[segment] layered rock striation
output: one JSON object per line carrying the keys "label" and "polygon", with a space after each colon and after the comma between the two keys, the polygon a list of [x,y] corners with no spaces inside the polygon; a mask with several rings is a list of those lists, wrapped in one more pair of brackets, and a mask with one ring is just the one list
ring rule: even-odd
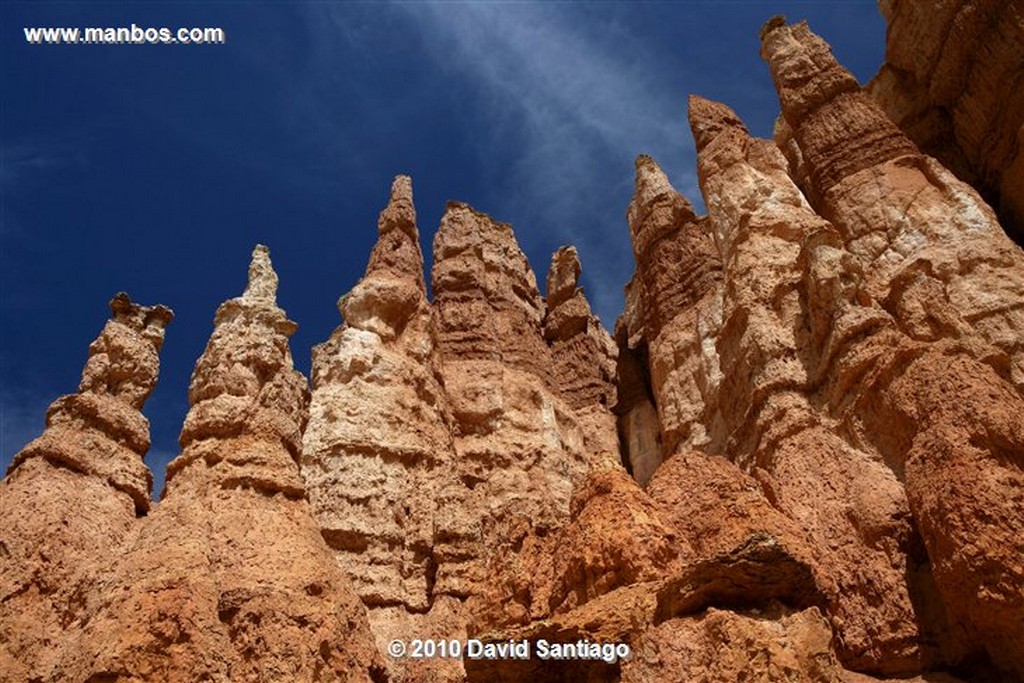
{"label": "layered rock striation", "polygon": [[[449,203],[434,242],[433,303],[428,302],[410,178],[398,176],[377,225],[379,237],[363,279],[338,302],[345,323],[314,351],[312,402],[303,444],[302,470],[323,536],[361,597],[382,650],[391,639],[413,633],[438,637],[466,637],[467,618],[463,603],[478,592],[490,565],[521,533],[556,529],[567,520],[573,487],[589,469],[599,466],[621,470],[614,418],[608,406],[614,402],[615,346],[594,315],[578,283],[580,265],[574,249],[562,249],[553,257],[547,302],[540,296],[534,276],[509,227],[461,203]],[[461,680],[466,676],[460,661],[389,662],[394,680]]]}
{"label": "layered rock striation", "polygon": [[169,465],[166,496],[99,576],[88,602],[80,636],[68,645],[61,660],[60,679],[119,681],[382,681],[387,679],[361,604],[321,537],[305,495],[297,461],[309,398],[305,380],[293,367],[287,339],[297,327],[276,304],[277,281],[265,246],[254,250],[246,293],[223,304],[217,311],[214,332],[194,371],[189,394],[192,405],[181,433],[182,453]]}
{"label": "layered rock striation", "polygon": [[[159,681],[573,681],[649,683],[732,680],[823,682],[1024,680],[1024,396],[1024,254],[1003,232],[1014,215],[1016,98],[996,106],[991,78],[1015,79],[1019,68],[1006,64],[1020,26],[1018,7],[965,0],[935,7],[902,0],[883,4],[890,26],[889,64],[866,93],[807,26],[772,18],[761,31],[761,48],[782,104],[774,141],[756,139],[728,106],[691,96],[688,110],[706,216],[700,216],[650,156],[638,156],[627,220],[636,266],[613,337],[601,326],[580,286],[581,262],[574,247],[553,254],[543,295],[510,226],[459,202],[448,203],[434,239],[429,300],[410,178],[395,177],[364,277],[337,304],[344,322],[313,351],[312,392],[293,366],[288,340],[297,328],[276,303],[277,279],[264,246],[254,251],[245,293],[218,308],[212,337],[193,374],[180,454],[169,466],[164,499],[151,510],[146,419],[138,412],[153,387],[168,310],[114,298],[113,317],[92,347],[79,392],[52,404],[44,434],[18,454],[0,491],[0,677],[13,680]],[[562,658],[396,657],[391,641],[459,641],[618,644],[628,655]]]}
{"label": "layered rock striation", "polygon": [[1001,223],[1017,242],[1024,238],[1024,90],[1021,86],[1024,76],[1020,56],[1024,49],[1024,10],[1018,2],[963,0],[936,4],[898,0],[878,3],[888,25],[885,63],[866,89],[897,125],[926,153],[934,157],[964,181],[975,187],[1000,216]]}
{"label": "layered rock striation", "polygon": [[[682,444],[702,447],[710,437],[701,416],[707,409],[706,397],[715,394],[719,380],[719,360],[713,341],[721,324],[721,259],[708,232],[709,221],[697,217],[689,201],[673,189],[665,173],[650,156],[642,155],[636,159],[635,190],[627,215],[637,270],[626,288],[625,312],[615,326],[620,348],[620,381],[622,397],[617,408],[626,449],[626,459],[638,481],[645,484],[659,464]],[[653,419],[652,408],[656,408],[657,420]]]}
{"label": "layered rock striation", "polygon": [[96,589],[95,585],[105,561],[122,551],[140,517],[149,510],[152,477],[142,460],[150,445],[149,423],[140,411],[155,386],[159,371],[159,353],[172,312],[164,306],[143,306],[133,302],[122,292],[110,300],[111,318],[91,346],[77,393],[58,398],[48,409],[45,432],[17,453],[0,488],[0,670],[8,680],[53,680],[58,677],[57,661],[67,632],[73,632],[81,618],[85,601]]}
{"label": "layered rock striation", "polygon": [[905,333],[921,341],[955,337],[974,344],[974,356],[993,365],[1020,387],[1024,381],[1024,349],[1018,331],[1023,323],[1024,276],[1017,246],[1008,238],[993,212],[976,191],[932,158],[922,154],[848,72],[837,63],[826,44],[804,24],[786,25],[780,20],[770,21],[762,31],[762,54],[771,68],[784,118],[799,151],[808,200],[840,232],[847,250],[857,258],[864,270],[866,291],[889,311]]}

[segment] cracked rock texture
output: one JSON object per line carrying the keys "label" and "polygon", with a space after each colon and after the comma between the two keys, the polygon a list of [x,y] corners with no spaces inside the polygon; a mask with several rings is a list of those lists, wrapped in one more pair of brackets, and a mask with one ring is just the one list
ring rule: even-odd
{"label": "cracked rock texture", "polygon": [[[716,682],[1024,681],[1024,254],[1005,234],[1017,215],[1019,96],[994,94],[1020,74],[1020,3],[887,1],[888,63],[866,92],[806,24],[769,19],[759,39],[782,108],[773,141],[756,139],[729,106],[691,95],[688,112],[705,215],[701,217],[650,156],[639,155],[626,220],[636,266],[612,337],[594,314],[583,290],[580,254],[567,245],[552,255],[544,297],[510,226],[463,203],[449,202],[434,237],[429,298],[410,178],[395,177],[364,276],[337,304],[344,322],[313,352],[311,392],[293,365],[288,340],[297,327],[276,304],[277,279],[265,248],[256,247],[245,294],[220,306],[209,345],[195,366],[179,455],[168,467],[166,496],[151,507],[147,423],[138,411],[153,387],[168,309],[139,307],[120,294],[111,304],[115,314],[91,349],[79,393],[53,403],[44,434],[17,455],[0,492],[0,679],[37,681],[580,681],[617,683]],[[388,655],[389,641],[418,639],[532,642],[531,659],[401,658]],[[628,644],[631,657],[551,661],[538,658],[538,642]]]}
{"label": "cracked rock texture", "polygon": [[[312,401],[303,443],[302,471],[322,534],[364,603],[381,650],[390,639],[409,636],[464,637],[468,624],[463,603],[478,593],[489,562],[515,539],[521,524],[545,533],[567,522],[573,487],[591,467],[622,470],[613,413],[616,346],[592,312],[578,281],[581,267],[574,248],[560,249],[552,259],[547,303],[540,295],[534,275],[509,227],[463,204],[450,202],[434,241],[433,303],[428,302],[410,178],[398,176],[378,223],[379,237],[363,279],[338,304],[345,322],[314,352]],[[459,660],[388,661],[393,680],[463,680],[465,673]]]}
{"label": "cracked rock texture", "polygon": [[974,356],[997,367],[1019,387],[1024,386],[1024,341],[1019,333],[1024,324],[1024,267],[1019,258],[1019,248],[1009,239],[995,214],[975,190],[932,158],[923,154],[833,57],[826,43],[804,24],[788,25],[769,22],[762,33],[762,54],[771,68],[786,125],[798,149],[807,178],[806,196],[818,213],[832,223],[863,268],[867,293],[889,310],[905,334],[924,341],[955,337],[971,344]]}

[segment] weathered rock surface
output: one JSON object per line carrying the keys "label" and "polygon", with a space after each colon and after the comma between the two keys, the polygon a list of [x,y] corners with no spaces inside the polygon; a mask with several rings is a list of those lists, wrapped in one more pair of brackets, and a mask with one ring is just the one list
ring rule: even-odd
{"label": "weathered rock surface", "polygon": [[[543,325],[546,308],[531,270],[509,227],[461,203],[449,203],[434,241],[434,262],[431,275],[441,374],[452,414],[455,453],[453,486],[442,494],[438,504],[444,512],[437,532],[445,541],[437,546],[439,556],[436,590],[467,598],[482,578],[487,557],[508,541],[508,527],[523,518],[542,533],[562,526],[568,519],[573,486],[583,478],[591,461],[584,432],[573,408],[554,392],[552,350],[544,340]],[[587,401],[585,395],[577,395],[581,405]],[[611,437],[590,439],[606,443]]]}
{"label": "weathered rock surface", "polygon": [[905,495],[895,475],[882,461],[840,437],[830,420],[817,409],[807,371],[813,364],[807,331],[811,327],[803,306],[808,302],[799,258],[804,240],[825,222],[815,215],[787,174],[785,158],[771,142],[752,139],[733,112],[722,105],[691,97],[690,118],[699,154],[699,176],[726,273],[720,350],[722,366],[731,368],[718,399],[725,441],[713,445],[744,467],[759,474],[776,505],[806,531],[818,557],[818,569],[834,583],[830,613],[836,624],[843,660],[855,668],[898,673],[914,669],[922,655],[906,573],[905,549],[912,538]]}
{"label": "weathered rock surface", "polygon": [[559,389],[559,394],[574,411],[584,433],[584,450],[594,463],[621,464],[615,419],[609,407],[616,403],[615,378],[618,351],[614,341],[593,313],[582,289],[578,285],[581,267],[575,247],[561,247],[553,256],[547,279],[546,314],[543,325],[544,338],[551,347],[553,381]]}
{"label": "weathered rock surface", "polygon": [[159,368],[159,353],[172,312],[163,306],[146,307],[134,303],[122,292],[110,301],[112,316],[90,348],[78,392],[56,400],[49,408],[45,432],[16,455],[0,488],[0,670],[5,680],[54,680],[65,631],[73,631],[82,614],[84,600],[95,590],[95,582],[107,558],[120,552],[141,515],[149,509],[152,478],[142,459],[149,447],[149,423],[140,411],[156,384]]}
{"label": "weathered rock surface", "polygon": [[385,680],[383,663],[376,651],[363,608],[319,534],[306,499],[296,460],[308,399],[305,380],[293,367],[287,339],[296,327],[276,304],[277,279],[264,246],[254,251],[246,292],[218,308],[213,336],[195,368],[190,389],[191,408],[181,434],[182,453],[169,465],[166,496],[154,513],[141,522],[121,553],[97,576],[94,594],[88,596],[80,637],[67,648],[61,662],[61,677],[70,680],[139,681],[356,681]]}
{"label": "weathered rock surface", "polygon": [[[435,236],[429,302],[409,177],[395,178],[365,275],[337,304],[345,322],[313,353],[313,393],[293,367],[288,340],[296,327],[276,304],[277,279],[265,248],[255,250],[246,294],[219,307],[211,341],[195,367],[179,456],[169,465],[165,500],[149,511],[148,425],[137,410],[152,389],[167,311],[114,299],[114,318],[91,348],[79,393],[53,403],[44,435],[20,452],[0,490],[0,673],[3,680],[172,681],[767,681],[948,681],[1024,680],[1024,344],[1024,258],[983,198],[999,196],[1003,217],[1013,215],[1018,96],[997,104],[995,79],[1016,80],[1022,20],[1017,2],[883,3],[890,25],[889,63],[868,95],[806,25],[769,20],[760,38],[783,107],[773,142],[753,138],[729,107],[692,96],[688,109],[706,215],[699,216],[650,157],[640,155],[627,218],[636,265],[613,341],[594,315],[580,285],[581,263],[572,246],[553,254],[544,298],[510,227],[462,203],[449,203]],[[469,639],[493,644],[530,641],[529,659],[400,658],[389,655],[389,641]],[[629,646],[630,656],[544,660],[539,641]]]}
{"label": "weathered rock surface", "polygon": [[390,201],[379,220],[380,239],[372,254],[365,278],[338,303],[345,321],[324,344],[314,349],[310,421],[304,434],[302,471],[322,534],[367,606],[401,605],[420,612],[429,608],[436,562],[432,555],[437,488],[430,479],[451,467],[453,449],[446,400],[434,369],[434,343],[409,178],[400,175],[393,184]]}
{"label": "weathered rock surface", "polygon": [[887,22],[886,61],[867,89],[885,111],[924,152],[936,158],[962,180],[973,185],[998,212],[1003,226],[1019,242],[1024,236],[1024,91],[1020,86],[1024,73],[1020,56],[1024,51],[1024,8],[1020,3],[989,0],[960,0],[935,4],[902,0],[892,0],[878,3]]}
{"label": "weathered rock surface", "polygon": [[[626,289],[626,309],[616,326],[621,355],[627,360],[620,365],[621,383],[633,390],[625,392],[616,411],[620,416],[620,428],[628,449],[626,456],[638,481],[645,483],[661,461],[684,443],[692,447],[702,447],[709,439],[702,416],[708,405],[707,396],[715,394],[719,380],[718,355],[713,342],[721,323],[721,259],[707,230],[708,222],[697,218],[690,203],[673,189],[664,173],[654,160],[642,154],[636,161],[635,192],[627,214],[637,269]],[[656,438],[652,438],[650,409],[645,399],[656,407],[659,428]],[[627,367],[632,357],[639,357],[646,367],[639,369]],[[651,442],[660,445],[660,452],[655,451]],[[649,381],[649,390],[640,390]]]}
{"label": "weathered rock surface", "polygon": [[863,268],[866,292],[890,312],[907,335],[922,340],[956,338],[972,343],[974,356],[999,368],[1019,387],[1024,386],[1024,343],[1018,331],[1024,327],[1024,265],[1020,250],[1006,235],[992,210],[973,189],[934,160],[922,154],[845,69],[836,62],[827,45],[804,24],[788,25],[774,19],[762,30],[762,55],[768,62],[779,93],[782,114],[800,151],[810,187],[808,197],[818,212],[833,224]]}
{"label": "weathered rock surface", "polygon": [[[465,629],[460,602],[436,584],[441,558],[434,548],[446,542],[440,532],[440,497],[461,483],[454,479],[454,449],[450,410],[437,368],[435,333],[424,281],[424,268],[409,177],[399,175],[393,182],[390,199],[378,222],[379,237],[363,279],[338,302],[345,323],[313,351],[313,388],[309,422],[304,437],[302,471],[321,533],[369,611],[370,623],[381,651],[393,637],[455,637]],[[405,662],[388,659],[392,680],[414,680],[429,673],[439,680],[462,680],[462,666],[458,661]]]}
{"label": "weathered rock surface", "polygon": [[[614,401],[615,348],[578,286],[580,264],[573,248],[557,251],[550,270],[548,303],[539,296],[535,278],[509,228],[463,204],[450,203],[434,242],[433,305],[427,302],[410,179],[399,175],[378,224],[379,237],[364,278],[338,303],[346,323],[314,351],[312,404],[303,446],[302,470],[322,533],[369,610],[370,622],[382,652],[391,638],[465,635],[468,622],[462,602],[478,593],[491,557],[513,542],[521,524],[544,533],[568,521],[573,484],[596,465],[621,470],[614,418],[608,406]],[[388,661],[394,680],[462,680],[465,674],[459,660]]]}

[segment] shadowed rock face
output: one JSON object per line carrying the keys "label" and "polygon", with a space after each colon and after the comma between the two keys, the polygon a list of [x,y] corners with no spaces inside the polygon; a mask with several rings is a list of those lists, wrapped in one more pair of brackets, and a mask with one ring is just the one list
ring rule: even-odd
{"label": "shadowed rock face", "polygon": [[53,680],[62,631],[72,631],[103,564],[123,547],[140,515],[149,510],[152,476],[141,460],[149,447],[149,423],[140,411],[156,384],[159,368],[158,353],[173,312],[162,306],[145,307],[134,303],[122,292],[110,300],[111,318],[91,345],[78,392],[58,399],[48,409],[45,432],[16,455],[0,488],[0,669],[9,680]]}
{"label": "shadowed rock face", "polygon": [[543,326],[544,337],[551,348],[553,381],[559,389],[559,394],[575,412],[584,433],[584,448],[595,466],[600,462],[613,467],[621,462],[616,435],[615,419],[609,407],[616,402],[615,376],[617,351],[614,341],[593,313],[582,289],[578,285],[581,267],[575,247],[562,247],[553,255],[547,278],[546,315]]}
{"label": "shadowed rock face", "polygon": [[1024,11],[1019,3],[990,0],[959,0],[952,2],[932,3],[892,0],[879,4],[887,23],[886,62],[867,88],[871,95],[921,150],[933,156],[964,181],[974,186],[999,214],[1002,225],[1019,244],[1024,237],[1024,152],[1022,146],[1024,123],[1024,91],[1019,86],[1024,73],[1019,56],[1024,49]]}
{"label": "shadowed rock face", "polygon": [[[638,481],[645,483],[661,461],[682,443],[702,447],[708,437],[701,418],[707,407],[706,396],[715,393],[718,359],[712,340],[720,324],[720,296],[721,260],[707,231],[707,222],[697,218],[689,202],[673,189],[664,173],[654,160],[642,154],[636,161],[635,191],[627,213],[637,270],[626,289],[626,309],[616,326],[624,363],[619,365],[625,390],[616,411],[620,416],[620,431],[628,448],[626,456]],[[631,357],[639,354],[647,367],[637,371],[628,366]],[[652,399],[657,411],[658,424],[653,425],[648,400]],[[649,393],[635,386],[641,378],[650,383]]]}

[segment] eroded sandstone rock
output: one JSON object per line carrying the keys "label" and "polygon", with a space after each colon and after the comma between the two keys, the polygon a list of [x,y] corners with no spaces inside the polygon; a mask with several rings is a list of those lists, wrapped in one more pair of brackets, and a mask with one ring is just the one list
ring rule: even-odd
{"label": "eroded sandstone rock", "polygon": [[647,367],[639,371],[620,366],[620,374],[649,377],[651,396],[658,415],[660,453],[653,453],[645,427],[650,423],[649,410],[642,394],[617,410],[627,446],[635,443],[627,454],[638,481],[645,482],[667,455],[671,455],[682,444],[697,448],[708,442],[705,414],[720,378],[718,356],[714,341],[721,323],[721,260],[707,231],[707,222],[698,218],[689,202],[673,189],[664,173],[654,160],[642,154],[636,161],[635,191],[627,213],[637,270],[626,289],[626,310],[616,327],[622,356],[639,355]]}
{"label": "eroded sandstone rock", "polygon": [[389,202],[378,222],[379,237],[364,278],[338,304],[346,323],[313,352],[313,389],[309,423],[304,434],[302,470],[321,532],[368,607],[399,605],[422,612],[430,607],[436,561],[432,554],[437,492],[442,482],[431,479],[451,466],[453,451],[446,400],[434,369],[434,342],[409,177],[396,177]]}
{"label": "eroded sandstone rock", "polygon": [[89,596],[81,635],[70,644],[60,662],[61,677],[71,680],[146,681],[315,681],[384,681],[386,677],[361,604],[322,539],[306,501],[296,459],[308,401],[305,379],[293,369],[287,340],[296,327],[275,304],[277,281],[266,248],[258,245],[253,255],[246,292],[218,308],[214,332],[194,371],[190,389],[191,408],[181,434],[182,452],[169,466],[166,496],[154,513],[138,524],[131,538],[98,576],[94,593]]}
{"label": "eroded sandstone rock", "polygon": [[1022,75],[1020,55],[1024,50],[1024,10],[1019,3],[988,0],[961,0],[936,4],[903,0],[891,0],[879,3],[887,22],[886,61],[867,89],[884,110],[923,151],[939,159],[944,166],[975,187],[999,213],[1002,226],[1019,242],[1024,236],[1024,94],[1018,84]]}
{"label": "eroded sandstone rock", "polygon": [[[398,175],[392,184],[390,200],[378,219],[378,238],[363,279],[338,302],[345,323],[313,351],[313,393],[303,447],[302,471],[321,533],[369,611],[370,623],[382,653],[392,638],[453,638],[466,631],[460,603],[436,579],[443,559],[434,549],[447,541],[440,532],[440,496],[462,483],[455,480],[451,414],[437,367],[435,334],[426,288],[410,177]],[[425,675],[438,680],[462,680],[463,670],[459,660],[405,661],[388,658],[392,680],[416,680]]]}
{"label": "eroded sandstone rock", "polygon": [[910,592],[906,582],[906,549],[912,536],[905,494],[894,473],[876,456],[843,439],[815,405],[808,369],[813,366],[805,308],[807,301],[799,259],[804,240],[825,222],[815,215],[787,174],[787,163],[772,142],[752,139],[734,113],[725,106],[691,96],[690,118],[699,154],[699,177],[727,274],[719,349],[723,366],[730,368],[719,402],[725,436],[722,451],[749,470],[759,472],[775,504],[807,532],[818,559],[818,570],[834,582],[830,612],[839,634],[842,659],[853,668],[900,673],[917,669],[922,655]]}
{"label": "eroded sandstone rock", "polygon": [[561,247],[553,256],[547,279],[546,315],[543,326],[544,338],[551,347],[553,380],[559,388],[559,394],[574,411],[584,433],[584,448],[594,468],[603,462],[610,466],[621,462],[616,433],[615,418],[609,408],[616,402],[615,381],[617,349],[613,340],[593,313],[582,289],[578,285],[581,267],[575,247]]}
{"label": "eroded sandstone rock", "polygon": [[[651,158],[640,156],[628,219],[636,266],[613,343],[579,288],[580,258],[570,246],[553,254],[545,299],[510,227],[460,203],[449,203],[434,241],[433,304],[428,301],[410,179],[396,177],[364,278],[337,303],[345,323],[313,352],[313,395],[292,365],[288,340],[296,327],[276,304],[277,279],[264,248],[255,251],[246,293],[219,308],[214,333],[193,375],[180,456],[169,466],[166,499],[148,515],[147,424],[138,412],[156,377],[156,353],[170,312],[115,299],[113,319],[92,348],[79,393],[55,402],[44,435],[18,455],[0,494],[0,676],[16,680],[167,681],[359,680],[426,681],[878,681],[956,681],[941,670],[950,666],[976,681],[1024,678],[1024,497],[1020,337],[1024,265],[992,212],[974,191],[910,142],[807,27],[771,20],[761,44],[783,103],[774,145],[751,137],[732,109],[696,97],[689,104],[707,216],[699,217]],[[1004,119],[990,115],[993,73],[1012,80],[1005,52],[1016,43],[1014,3],[949,2],[934,9],[902,0],[885,4],[898,45],[875,88],[898,88],[906,131],[943,131],[939,155],[978,184],[1013,177],[1013,98]],[[390,639],[623,643],[633,652],[626,660],[401,659],[385,656]],[[28,539],[51,527],[59,529],[35,546]],[[940,28],[960,43],[937,47]],[[977,144],[982,125],[992,129],[992,141]]]}
{"label": "eroded sandstone rock", "polygon": [[799,148],[811,190],[808,195],[816,210],[839,230],[849,250],[863,266],[867,292],[890,312],[906,334],[920,341],[954,337],[973,344],[973,355],[1006,373],[1019,388],[1024,382],[1024,347],[1017,331],[1024,325],[1024,254],[1005,234],[993,212],[972,187],[961,181],[933,159],[922,154],[845,69],[836,62],[827,45],[804,24],[786,25],[782,20],[769,22],[762,31],[762,56],[769,62],[786,121]]}
{"label": "eroded sandstone rock", "polygon": [[58,399],[49,407],[45,432],[18,452],[0,488],[0,670],[8,680],[53,680],[59,671],[55,666],[65,642],[65,632],[74,631],[105,561],[122,550],[140,516],[149,511],[152,476],[141,460],[149,447],[149,423],[140,411],[156,384],[165,327],[174,316],[167,307],[137,305],[121,292],[110,301],[111,318],[91,345],[78,392]]}
{"label": "eroded sandstone rock", "polygon": [[439,554],[437,589],[466,598],[483,578],[486,557],[508,540],[508,529],[523,518],[542,533],[559,527],[568,520],[573,486],[584,478],[589,461],[585,434],[572,407],[554,392],[552,351],[544,340],[542,325],[546,308],[537,290],[535,278],[509,227],[461,203],[449,203],[434,241],[432,280],[435,322],[439,343],[441,375],[452,413],[455,454],[454,485],[440,495],[439,506],[443,511],[437,532],[444,541],[434,547]]}

